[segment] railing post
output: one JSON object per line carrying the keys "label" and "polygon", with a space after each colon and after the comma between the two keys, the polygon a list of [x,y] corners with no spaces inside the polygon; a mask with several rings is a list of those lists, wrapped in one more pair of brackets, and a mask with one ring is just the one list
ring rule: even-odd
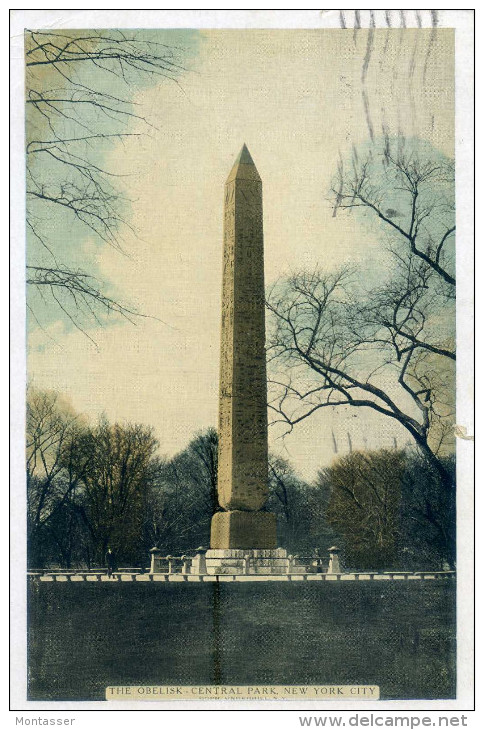
{"label": "railing post", "polygon": [[150,574],[161,572],[160,567],[160,557],[161,551],[158,547],[153,547],[150,551],[151,559]]}
{"label": "railing post", "polygon": [[207,574],[206,559],[206,549],[201,546],[196,550],[196,554],[192,561],[191,568],[191,572],[194,574],[203,575]]}
{"label": "railing post", "polygon": [[328,551],[330,555],[328,568],[327,573],[332,574],[340,574],[341,572],[339,557],[339,547],[334,546],[330,548],[329,547]]}

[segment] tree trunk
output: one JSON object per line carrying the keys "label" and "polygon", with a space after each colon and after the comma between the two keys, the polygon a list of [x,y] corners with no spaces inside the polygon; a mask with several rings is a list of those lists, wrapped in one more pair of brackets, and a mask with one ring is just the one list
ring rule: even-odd
{"label": "tree trunk", "polygon": [[449,490],[455,490],[455,478],[449,471],[438,457],[434,453],[430,448],[425,438],[413,434],[418,446],[430,465],[438,475],[443,486]]}

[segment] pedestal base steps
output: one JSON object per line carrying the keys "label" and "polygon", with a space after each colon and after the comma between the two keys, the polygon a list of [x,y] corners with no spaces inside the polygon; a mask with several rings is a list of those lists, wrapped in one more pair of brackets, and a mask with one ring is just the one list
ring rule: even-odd
{"label": "pedestal base steps", "polygon": [[289,560],[286,549],[281,548],[275,549],[209,549],[205,555],[207,574],[212,575],[281,575],[289,573]]}

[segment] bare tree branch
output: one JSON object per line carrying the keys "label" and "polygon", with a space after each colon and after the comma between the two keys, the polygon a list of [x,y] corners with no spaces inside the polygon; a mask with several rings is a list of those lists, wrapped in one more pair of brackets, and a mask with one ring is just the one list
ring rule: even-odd
{"label": "bare tree branch", "polygon": [[[119,187],[120,177],[100,162],[108,145],[146,134],[152,125],[133,100],[133,91],[142,83],[151,83],[158,78],[166,78],[177,84],[177,76],[185,70],[181,61],[182,49],[168,46],[151,39],[147,32],[90,30],[86,31],[26,30],[27,178],[27,225],[30,233],[28,283],[38,290],[44,288],[47,298],[57,303],[62,312],[84,332],[79,320],[98,321],[100,312],[117,313],[132,320],[140,314],[132,308],[107,296],[100,281],[94,285],[94,277],[89,275],[90,265],[74,271],[69,264],[69,249],[60,252],[49,224],[56,210],[67,230],[77,224],[120,252],[124,252],[124,233],[137,234],[129,220],[129,201]],[[129,125],[134,121],[141,125],[141,131],[132,131]],[[59,299],[59,290],[70,296]]]}
{"label": "bare tree branch", "polygon": [[[442,189],[453,187],[454,170],[450,161],[437,161],[423,159],[422,155],[410,152],[393,152],[389,149],[371,151],[363,160],[355,161],[346,170],[340,162],[333,184],[334,209],[351,210],[359,208],[370,213],[384,223],[386,228],[407,243],[412,254],[422,260],[429,267],[448,285],[455,286],[455,276],[451,270],[451,255],[447,255],[445,263],[442,262],[444,248],[455,231],[455,209],[453,197],[440,199]],[[404,210],[396,210],[387,204],[392,193],[399,193]],[[393,146],[398,150],[397,141]]]}
{"label": "bare tree branch", "polygon": [[271,315],[271,332],[268,351],[271,371],[269,408],[274,415],[274,423],[284,423],[288,431],[322,408],[344,406],[369,408],[398,422],[405,428],[428,458],[440,469],[429,443],[431,432],[444,416],[440,395],[446,388],[440,384],[438,364],[431,370],[429,358],[436,357],[449,362],[455,357],[447,348],[426,342],[433,313],[430,307],[431,296],[413,270],[399,282],[400,291],[397,297],[397,281],[369,294],[368,299],[359,297],[351,282],[352,276],[345,270],[332,274],[319,272],[296,274],[274,286],[269,295],[267,307]]}

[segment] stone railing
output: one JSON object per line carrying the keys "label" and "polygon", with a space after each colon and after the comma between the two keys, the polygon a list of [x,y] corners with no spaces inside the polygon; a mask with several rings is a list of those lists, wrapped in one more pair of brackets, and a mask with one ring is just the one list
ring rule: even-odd
{"label": "stone railing", "polygon": [[155,573],[129,572],[125,569],[115,572],[112,577],[108,576],[106,571],[97,570],[91,571],[27,571],[28,580],[34,582],[57,582],[61,583],[72,582],[210,582],[253,581],[311,581],[333,582],[370,581],[414,581],[443,580],[447,581],[455,579],[456,571],[431,571],[403,572],[391,571],[379,573],[371,572],[349,573],[292,573],[268,575],[252,574],[219,575],[197,574],[179,570],[173,572]]}
{"label": "stone railing", "polygon": [[[184,555],[179,557],[171,556],[163,556],[158,548],[151,549],[151,561],[150,574],[157,574],[161,573],[170,575],[178,573],[189,575],[202,575],[206,574],[217,575],[227,574],[232,575],[288,575],[314,573],[339,572],[339,562],[335,565],[333,547],[330,551],[329,558],[323,558],[318,555],[308,556],[288,555],[286,550],[281,548],[273,550],[231,550],[225,551],[209,550],[201,547],[196,550],[195,557]],[[221,568],[219,552],[223,555],[223,566]]]}
{"label": "stone railing", "polygon": [[[89,574],[94,575],[99,573],[104,574],[108,571],[106,567],[85,568],[71,568],[67,569],[63,568],[52,568],[32,569],[28,569],[28,574],[43,575],[57,575],[55,574],[64,575]],[[141,574],[149,571],[149,567],[141,568],[143,567],[124,567],[117,569],[117,573],[139,573]]]}
{"label": "stone railing", "polygon": [[[156,559],[157,572],[170,575],[175,574],[189,574],[192,570],[192,565],[194,560],[193,556],[173,556],[170,555],[166,556],[161,556]],[[153,572],[153,560],[152,562],[151,573]]]}

